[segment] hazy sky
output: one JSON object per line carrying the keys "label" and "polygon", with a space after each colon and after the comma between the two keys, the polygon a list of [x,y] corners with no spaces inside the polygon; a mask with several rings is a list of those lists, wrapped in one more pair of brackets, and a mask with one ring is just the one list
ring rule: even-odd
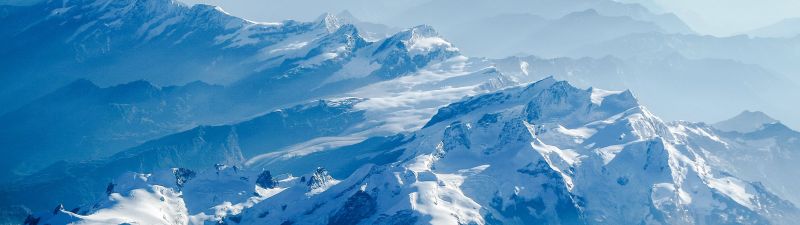
{"label": "hazy sky", "polygon": [[703,33],[708,33],[716,35],[729,35],[748,31],[768,25],[777,22],[786,18],[800,17],[800,0],[654,0],[659,5],[666,10],[675,13],[694,29]]}
{"label": "hazy sky", "polygon": [[[669,12],[673,12],[679,16],[694,29],[702,33],[723,36],[741,33],[765,26],[779,21],[786,18],[800,17],[800,0],[623,0],[627,2],[649,1]],[[279,21],[285,19],[312,20],[325,11],[335,13],[345,9],[349,10],[356,16],[368,21],[380,22],[389,16],[428,0],[407,0],[387,1],[365,0],[339,0],[335,1],[325,0],[180,0],[189,3],[204,3],[223,7],[229,13],[256,21]]]}

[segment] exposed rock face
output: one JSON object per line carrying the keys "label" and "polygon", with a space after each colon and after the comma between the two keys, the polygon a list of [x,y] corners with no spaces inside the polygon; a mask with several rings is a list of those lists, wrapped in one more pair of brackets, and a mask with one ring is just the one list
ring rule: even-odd
{"label": "exposed rock face", "polygon": [[344,205],[337,211],[335,215],[329,218],[328,225],[339,225],[358,224],[361,220],[371,216],[376,212],[377,203],[375,199],[364,191],[358,191],[346,201]]}
{"label": "exposed rock face", "polygon": [[375,224],[384,225],[398,225],[415,224],[418,220],[418,216],[414,214],[412,210],[401,210],[390,216],[382,213],[381,217],[376,220]]}
{"label": "exposed rock face", "polygon": [[173,173],[175,176],[176,180],[175,184],[176,184],[178,188],[182,188],[187,181],[188,183],[188,181],[196,176],[196,174],[194,171],[184,168],[175,168],[174,170],[173,168]]}
{"label": "exposed rock face", "polygon": [[274,188],[278,185],[278,181],[276,181],[268,170],[264,170],[266,171],[261,172],[258,177],[256,181],[256,184],[261,187],[267,189]]}
{"label": "exposed rock face", "polygon": [[309,189],[315,189],[320,188],[326,186],[329,182],[333,180],[333,178],[329,175],[327,170],[321,167],[318,167],[307,183]]}
{"label": "exposed rock face", "polygon": [[41,219],[42,218],[35,217],[31,215],[28,215],[25,219],[23,223],[23,225],[38,225],[38,224]]}
{"label": "exposed rock face", "polygon": [[106,190],[106,194],[108,195],[110,195],[115,192],[114,191],[115,184],[111,182],[107,185]]}

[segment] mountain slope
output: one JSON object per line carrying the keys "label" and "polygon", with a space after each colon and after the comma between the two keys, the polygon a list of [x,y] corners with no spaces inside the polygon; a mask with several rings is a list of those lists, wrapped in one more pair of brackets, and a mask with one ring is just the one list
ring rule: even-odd
{"label": "mountain slope", "polygon": [[795,131],[759,112],[745,112],[735,117],[725,121],[729,123],[735,121],[735,125],[747,125],[745,130],[728,131],[724,129],[726,124],[720,124],[708,125],[701,123],[678,122],[671,124],[672,129],[682,134],[690,142],[704,149],[704,154],[710,154],[709,162],[737,176],[762,183],[769,190],[796,204],[800,204],[800,198],[795,191],[800,185],[793,177],[799,176],[795,167],[796,161],[800,156],[800,148],[797,147],[800,140],[800,132]]}
{"label": "mountain slope", "polygon": [[[199,5],[189,8],[180,3],[167,0],[129,1],[42,1],[35,5],[20,7],[1,19],[11,25],[5,28],[0,38],[5,44],[0,49],[4,56],[2,63],[7,72],[2,77],[3,83],[2,102],[13,109],[31,99],[42,95],[77,78],[85,78],[104,86],[144,79],[163,85],[179,84],[197,80],[219,82],[249,71],[245,68],[231,67],[242,61],[243,50],[223,49],[246,40],[231,38],[224,39],[223,33],[233,35],[253,30],[262,33],[287,31],[287,33],[303,24],[293,23],[277,26],[260,25],[230,16],[211,6]],[[164,47],[175,51],[164,52]],[[41,82],[45,78],[49,82]]]}
{"label": "mountain slope", "polygon": [[[56,160],[74,160],[77,155],[89,160],[108,155],[156,137],[201,124],[231,123],[267,111],[349,91],[365,85],[414,73],[422,68],[459,55],[458,49],[442,38],[429,26],[418,26],[378,40],[366,41],[355,27],[330,14],[325,14],[313,22],[256,23],[231,16],[218,8],[205,5],[186,6],[172,0],[115,1],[99,0],[77,1],[48,1],[24,7],[3,6],[15,9],[1,20],[15,21],[0,37],[9,41],[0,50],[16,57],[2,62],[9,72],[2,75],[3,84],[15,87],[1,88],[0,98],[15,102],[4,104],[7,111],[0,122],[6,126],[4,143],[11,149],[27,148],[43,159],[33,163],[13,158],[8,161],[32,165],[22,169],[5,162],[9,172],[25,174],[33,172]],[[207,75],[213,72],[217,78],[227,79],[225,87],[204,88],[201,84],[185,88],[195,92],[161,98],[157,87],[148,83],[172,83],[190,79],[221,81]],[[52,91],[57,85],[80,76],[92,83],[125,83],[129,80],[149,79],[129,84],[130,88],[120,88],[96,93],[94,84],[73,83]],[[49,126],[48,138],[43,142],[38,141],[43,134],[37,131]],[[109,99],[106,95],[138,98],[153,97],[148,99]],[[26,58],[37,58],[36,62],[15,63]],[[58,114],[75,114],[74,118],[61,119]],[[52,154],[57,150],[83,154]],[[66,89],[77,89],[65,96],[61,96]],[[103,118],[95,121],[86,121],[90,117]],[[237,68],[228,71],[221,67]],[[33,98],[34,103],[24,103]],[[26,41],[10,41],[22,38]]]}
{"label": "mountain slope", "polygon": [[270,152],[308,140],[337,134],[350,129],[364,120],[364,112],[353,108],[353,105],[361,101],[357,99],[345,99],[337,101],[320,101],[275,111],[237,124],[216,126],[203,126],[149,141],[106,158],[76,162],[59,162],[33,174],[19,178],[0,189],[4,211],[10,211],[16,206],[22,206],[36,210],[43,210],[50,207],[57,202],[71,207],[83,205],[100,198],[103,193],[98,191],[110,180],[127,171],[150,172],[176,167],[198,170],[211,167],[215,164],[221,163],[233,166],[243,166],[245,160],[258,154]]}
{"label": "mountain slope", "polygon": [[[202,217],[209,220],[245,224],[385,224],[412,223],[459,224],[520,224],[541,223],[564,224],[609,224],[632,223],[665,224],[758,224],[791,222],[799,209],[767,191],[763,186],[743,181],[720,171],[709,163],[698,150],[639,104],[630,92],[612,92],[595,89],[582,90],[552,79],[546,79],[533,84],[477,96],[444,107],[421,129],[395,147],[385,149],[403,152],[394,163],[363,166],[345,179],[324,178],[326,173],[317,171],[312,183],[305,177],[282,176],[264,184],[239,186],[221,185],[235,190],[256,191],[256,195],[233,205],[213,217]],[[78,220],[96,218],[101,209],[76,214],[57,209],[54,215],[40,217],[54,220],[68,215]],[[165,211],[170,214],[199,219],[204,213],[179,210]],[[174,187],[172,181],[160,182],[156,179],[144,186],[149,188]],[[177,201],[191,206],[203,201],[188,197]],[[182,189],[184,196],[207,193],[202,190]],[[192,185],[192,179],[186,179],[179,184]],[[127,193],[130,189],[114,190]]]}
{"label": "mountain slope", "polygon": [[195,82],[180,86],[157,87],[145,81],[139,81],[108,87],[101,88],[86,80],[78,80],[16,110],[0,116],[0,126],[4,127],[0,133],[0,144],[8,150],[0,162],[4,183],[10,181],[13,176],[30,174],[54,162],[64,160],[68,161],[83,160],[106,157],[120,150],[138,145],[147,140],[185,129],[192,124],[200,121],[214,110],[213,97],[223,92],[223,87],[199,82]]}
{"label": "mountain slope", "polygon": [[[385,41],[413,42],[411,36],[397,36],[390,40],[384,38],[366,41],[354,26],[331,14],[325,14],[313,22],[284,21],[277,23],[260,23],[246,20],[229,15],[217,7],[199,4],[190,7],[172,0],[128,0],[122,1],[100,0],[82,0],[78,1],[45,1],[29,6],[2,6],[6,12],[0,20],[13,24],[0,31],[0,40],[7,44],[0,47],[0,52],[5,56],[0,63],[7,71],[0,78],[3,83],[0,102],[12,110],[79,77],[105,86],[139,80],[147,80],[161,86],[184,83],[197,80],[241,88],[244,93],[234,92],[230,96],[264,96],[258,91],[271,90],[277,87],[295,88],[299,80],[320,84],[322,77],[350,67],[344,66],[350,62],[367,67],[393,66],[396,70],[377,69],[377,77],[384,79],[407,73],[430,62],[458,54],[457,48],[436,44],[423,52],[396,51],[374,59],[372,51],[391,51],[395,48],[377,49]],[[425,30],[423,36],[436,36],[436,32],[428,28],[414,28]],[[266,98],[269,102],[287,104],[289,100],[278,101]],[[350,83],[341,88],[358,86]],[[337,89],[325,91],[316,94],[329,93]],[[310,99],[290,99],[295,102]],[[283,77],[291,79],[272,80]],[[362,84],[369,81],[355,82]]]}

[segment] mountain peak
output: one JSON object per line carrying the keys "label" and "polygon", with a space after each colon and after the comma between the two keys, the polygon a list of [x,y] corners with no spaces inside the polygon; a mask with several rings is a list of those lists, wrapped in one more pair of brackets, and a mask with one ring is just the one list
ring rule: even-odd
{"label": "mountain peak", "polygon": [[758,111],[753,111],[745,110],[736,116],[730,119],[719,122],[711,125],[715,128],[722,131],[731,132],[747,133],[759,130],[761,128],[766,124],[770,124],[780,122],[777,120],[772,118],[766,114],[762,112]]}
{"label": "mountain peak", "polygon": [[84,95],[90,93],[94,93],[101,89],[101,88],[91,81],[87,79],[78,79],[76,80],[48,95],[48,96],[52,97],[57,98],[71,97]]}
{"label": "mountain peak", "polygon": [[315,21],[320,27],[324,27],[330,32],[332,32],[336,30],[344,24],[345,19],[338,17],[338,16],[331,13],[326,12],[318,17]]}
{"label": "mountain peak", "polygon": [[352,14],[351,12],[347,10],[344,10],[340,12],[335,16],[349,23],[350,23],[356,22],[361,21],[353,15]]}
{"label": "mountain peak", "polygon": [[406,32],[400,32],[403,33],[407,33],[411,36],[415,38],[424,38],[437,37],[441,37],[439,33],[431,26],[426,24],[421,24],[423,25],[418,25],[413,27],[406,30]]}
{"label": "mountain peak", "polygon": [[[580,89],[573,86],[567,81],[559,81],[552,77],[547,77],[543,79],[525,86],[520,86],[503,90],[499,92],[471,97],[463,101],[454,103],[439,109],[438,111],[424,127],[426,127],[483,109],[488,110],[499,108],[512,108],[516,106],[525,106],[530,121],[545,121],[556,118],[576,123],[584,122],[597,115],[614,115],[636,107],[641,107],[631,93],[626,91],[618,92],[595,89]],[[592,115],[584,114],[588,108]],[[572,119],[563,119],[568,117]]]}
{"label": "mountain peak", "polygon": [[417,25],[419,26],[412,27],[394,35],[390,40],[398,41],[402,42],[406,49],[412,54],[423,54],[439,50],[443,50],[447,52],[458,52],[459,50],[454,45],[442,38],[436,30],[432,26],[426,25]]}

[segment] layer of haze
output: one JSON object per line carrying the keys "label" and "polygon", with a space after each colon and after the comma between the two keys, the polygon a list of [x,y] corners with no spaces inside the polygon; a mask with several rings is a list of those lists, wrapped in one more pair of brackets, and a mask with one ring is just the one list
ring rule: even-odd
{"label": "layer of haze", "polygon": [[676,14],[689,25],[698,32],[720,36],[735,35],[772,24],[788,18],[800,17],[800,1],[796,0],[760,0],[756,1],[752,0],[653,0],[665,10]]}
{"label": "layer of haze", "polygon": [[[739,34],[772,24],[788,18],[800,17],[800,1],[796,0],[690,0],[620,0],[618,1],[640,3],[654,11],[662,11],[675,13],[690,26],[700,33],[718,36],[726,36]],[[344,10],[348,10],[361,19],[372,22],[385,22],[395,15],[404,10],[428,1],[424,0],[377,1],[365,0],[344,0],[340,1],[300,0],[287,1],[283,0],[180,0],[190,4],[201,3],[220,6],[232,14],[257,21],[279,21],[285,19],[312,20],[324,12],[338,12]],[[459,7],[454,6],[454,11]]]}
{"label": "layer of haze", "polygon": [[[621,2],[638,3],[655,12],[670,12],[677,15],[692,28],[699,33],[718,36],[727,36],[740,34],[773,24],[789,18],[800,18],[800,0],[762,0],[758,1],[748,0],[615,0]],[[372,22],[386,22],[402,11],[432,0],[400,0],[396,1],[352,0],[330,1],[316,0],[178,0],[190,4],[200,3],[220,6],[233,15],[256,21],[268,22],[289,19],[305,21],[312,20],[324,12],[330,12],[334,13],[344,10],[348,10],[360,19]],[[0,0],[0,4],[24,5],[34,3],[38,0]],[[459,7],[454,6],[454,10]]]}

